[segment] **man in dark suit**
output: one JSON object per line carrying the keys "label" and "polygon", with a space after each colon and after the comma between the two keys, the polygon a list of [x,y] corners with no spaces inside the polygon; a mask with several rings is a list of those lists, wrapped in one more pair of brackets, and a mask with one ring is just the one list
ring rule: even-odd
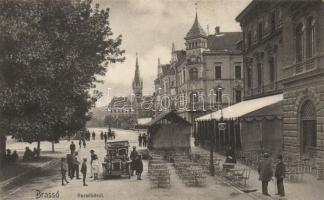
{"label": "man in dark suit", "polygon": [[262,193],[267,196],[270,196],[268,192],[268,182],[272,180],[273,173],[272,166],[272,161],[269,154],[268,153],[264,153],[263,156],[263,158],[259,165],[258,169],[259,175],[259,180],[263,181],[262,182]]}
{"label": "man in dark suit", "polygon": [[278,155],[277,160],[278,158],[278,164],[277,162],[276,168],[275,175],[277,182],[278,195],[283,196],[285,196],[284,184],[283,182],[285,175],[285,164],[283,163],[283,159],[282,155]]}

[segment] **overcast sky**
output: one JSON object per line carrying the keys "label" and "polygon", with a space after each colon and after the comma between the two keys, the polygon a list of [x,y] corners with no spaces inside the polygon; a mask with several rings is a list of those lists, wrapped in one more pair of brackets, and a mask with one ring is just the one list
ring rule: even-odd
{"label": "overcast sky", "polygon": [[[207,26],[209,26],[209,34],[213,33],[216,26],[220,26],[221,31],[241,31],[239,25],[234,19],[252,0],[202,0],[198,1],[188,0],[94,0],[94,3],[98,3],[103,8],[110,7],[110,21],[112,30],[116,36],[122,34],[123,37],[122,48],[126,50],[126,59],[124,63],[118,64],[108,66],[108,70],[106,76],[101,78],[105,84],[98,84],[97,89],[103,92],[103,96],[97,103],[97,107],[106,106],[113,96],[126,96],[132,93],[131,84],[134,76],[136,51],[138,51],[140,71],[144,83],[144,87],[143,91],[144,95],[151,95],[154,91],[153,81],[156,77],[157,73],[157,59],[160,58],[162,63],[168,63],[170,59],[171,47],[173,41],[177,50],[184,48],[184,37],[191,27],[194,21],[195,13],[195,4],[197,1],[198,18],[201,25],[207,33]],[[108,95],[108,88],[112,88],[111,89]]]}

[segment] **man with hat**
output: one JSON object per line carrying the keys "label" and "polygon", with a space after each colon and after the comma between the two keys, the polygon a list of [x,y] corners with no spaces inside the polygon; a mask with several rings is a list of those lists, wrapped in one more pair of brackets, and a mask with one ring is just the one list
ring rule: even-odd
{"label": "man with hat", "polygon": [[138,151],[137,153],[136,148],[137,147],[133,146],[133,150],[130,155],[131,163],[131,176],[135,175],[134,174],[135,169],[136,171],[135,161],[138,155]]}
{"label": "man with hat", "polygon": [[264,153],[263,156],[263,158],[258,167],[259,176],[259,180],[263,181],[262,182],[262,193],[267,196],[270,196],[268,192],[268,183],[271,179],[272,180],[273,173],[272,166],[272,161],[270,157],[270,154],[266,153]]}
{"label": "man with hat", "polygon": [[285,164],[283,163],[283,159],[282,155],[279,155],[277,156],[278,162],[276,166],[275,177],[276,177],[277,183],[278,195],[283,196],[285,196],[285,193],[283,181],[285,176]]}

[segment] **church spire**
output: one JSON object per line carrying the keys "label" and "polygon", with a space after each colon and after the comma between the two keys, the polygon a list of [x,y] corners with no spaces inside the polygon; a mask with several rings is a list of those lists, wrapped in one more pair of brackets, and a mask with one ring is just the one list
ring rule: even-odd
{"label": "church spire", "polygon": [[138,61],[138,55],[136,52],[136,58],[135,69],[135,73],[133,83],[132,83],[134,94],[140,94],[140,95],[142,94],[143,82],[140,76],[139,66]]}

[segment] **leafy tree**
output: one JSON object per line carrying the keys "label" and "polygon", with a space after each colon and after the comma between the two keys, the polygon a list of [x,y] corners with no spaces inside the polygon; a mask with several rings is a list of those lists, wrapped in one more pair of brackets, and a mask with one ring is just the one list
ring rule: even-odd
{"label": "leafy tree", "polygon": [[[92,0],[2,0],[0,4],[0,75],[0,115],[2,119],[0,120],[1,134],[12,133],[17,137],[29,142],[38,141],[38,147],[41,140],[54,140],[68,133],[73,133],[81,129],[90,118],[89,110],[101,95],[98,91],[94,90],[97,77],[106,73],[106,66],[111,63],[122,62],[124,59],[123,55],[124,51],[120,49],[122,39],[121,35],[114,38],[109,22],[109,9],[100,9],[98,4],[92,7]],[[90,94],[91,88],[96,92]],[[2,144],[6,143],[1,139]]]}

